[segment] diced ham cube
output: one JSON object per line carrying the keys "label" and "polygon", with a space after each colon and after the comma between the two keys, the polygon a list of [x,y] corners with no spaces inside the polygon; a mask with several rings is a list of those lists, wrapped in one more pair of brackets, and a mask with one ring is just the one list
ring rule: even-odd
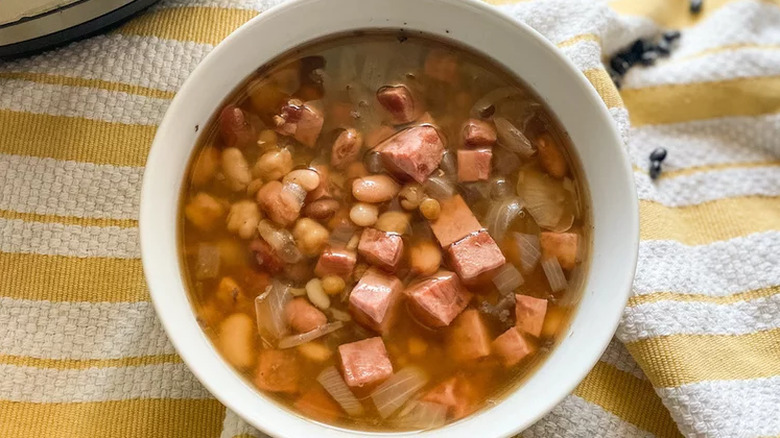
{"label": "diced ham cube", "polygon": [[284,189],[284,185],[278,181],[270,181],[261,187],[256,196],[256,199],[261,208],[262,212],[268,215],[271,220],[280,225],[285,226],[293,222],[298,218],[302,204],[300,199],[297,194]]}
{"label": "diced ham cube", "polygon": [[441,246],[445,248],[457,241],[483,228],[468,206],[460,195],[456,195],[449,199],[440,201],[441,212],[437,220],[431,222],[430,226]]}
{"label": "diced ham cube", "polygon": [[357,258],[357,254],[353,251],[343,248],[334,248],[330,247],[325,249],[319,258],[314,271],[317,276],[321,278],[329,275],[333,275],[343,277],[347,277],[351,275],[356,263]]}
{"label": "diced ham cube", "polygon": [[301,372],[300,367],[293,352],[282,350],[261,350],[258,356],[258,363],[254,381],[255,385],[260,389],[273,392],[292,393],[297,393],[299,389],[300,376]]}
{"label": "diced ham cube", "polygon": [[308,332],[319,328],[327,323],[327,316],[311,304],[304,298],[295,298],[287,303],[284,310],[284,316],[287,323],[295,332],[300,333]]}
{"label": "diced ham cube", "polygon": [[451,245],[447,251],[452,265],[462,280],[468,284],[478,279],[479,274],[490,272],[504,265],[506,260],[499,247],[487,231],[481,231],[475,234],[472,234]]}
{"label": "diced ham cube", "polygon": [[578,234],[573,233],[540,232],[540,245],[543,259],[547,259],[551,257],[556,257],[561,267],[566,270],[571,270],[576,266],[579,240]]}
{"label": "diced ham cube", "polygon": [[367,228],[363,230],[359,241],[358,248],[359,254],[368,260],[368,262],[385,270],[391,272],[396,270],[403,254],[403,241],[400,235],[391,233],[387,233],[373,228]]}
{"label": "diced ham cube", "polygon": [[421,322],[430,327],[444,327],[449,325],[467,306],[472,296],[453,272],[441,271],[433,276],[410,286],[404,291],[409,300],[409,309],[417,318]]}
{"label": "diced ham cube", "polygon": [[489,179],[491,167],[492,153],[491,149],[462,149],[457,151],[458,177],[458,182],[468,182],[483,181]]}
{"label": "diced ham cube", "polygon": [[332,147],[331,160],[331,165],[338,169],[343,169],[349,164],[357,160],[359,157],[363,142],[362,134],[353,128],[350,128],[343,131],[336,139]]}
{"label": "diced ham cube", "polygon": [[369,268],[352,290],[349,297],[349,310],[357,322],[382,334],[386,334],[395,322],[398,312],[403,285],[397,277],[385,274],[376,268]]}
{"label": "diced ham cube", "polygon": [[527,356],[534,352],[535,348],[521,335],[517,328],[512,327],[495,339],[492,343],[492,350],[505,367],[511,367],[517,364]]}
{"label": "diced ham cube", "polygon": [[404,124],[412,122],[416,118],[417,110],[414,98],[409,88],[403,85],[397,86],[386,86],[379,89],[376,96],[378,101],[388,112],[394,124]]}
{"label": "diced ham cube", "polygon": [[534,336],[539,337],[542,331],[547,307],[547,300],[524,295],[515,295],[516,327],[520,330]]}
{"label": "diced ham cube", "polygon": [[433,388],[422,397],[421,400],[440,404],[448,407],[448,415],[454,420],[462,418],[469,414],[474,410],[475,401],[475,391],[470,382],[464,378],[458,377],[451,377]]}
{"label": "diced ham cube", "polygon": [[385,167],[395,172],[407,175],[422,184],[427,178],[439,165],[444,151],[444,145],[436,129],[429,125],[422,125],[407,129],[381,143],[376,149],[379,153]]}
{"label": "diced ham cube", "polygon": [[458,83],[458,60],[456,55],[447,51],[434,49],[430,51],[426,57],[424,65],[424,73],[428,76],[443,82],[454,84]]}
{"label": "diced ham cube", "polygon": [[277,132],[284,135],[292,136],[300,142],[309,147],[314,147],[321,131],[324,122],[324,118],[320,111],[308,103],[304,103],[298,99],[290,99],[282,108],[279,115],[273,117]]}
{"label": "diced ham cube", "polygon": [[460,314],[454,321],[448,334],[448,349],[450,354],[456,361],[463,362],[473,361],[490,355],[490,340],[488,330],[477,309],[467,309]]}
{"label": "diced ham cube", "polygon": [[471,119],[465,123],[462,132],[463,142],[466,147],[491,147],[497,142],[497,134],[495,128],[488,122],[477,119]]}
{"label": "diced ham cube", "polygon": [[345,382],[351,387],[361,387],[376,384],[390,377],[393,373],[393,368],[383,341],[381,337],[374,337],[338,346],[340,365]]}
{"label": "diced ham cube", "polygon": [[327,422],[333,422],[341,416],[342,410],[335,400],[320,386],[313,386],[295,401],[294,407],[306,415],[317,420]]}
{"label": "diced ham cube", "polygon": [[233,105],[227,105],[220,114],[219,123],[220,134],[226,147],[233,147],[242,148],[253,145],[257,140],[257,136],[254,128],[247,119],[246,115],[242,109]]}

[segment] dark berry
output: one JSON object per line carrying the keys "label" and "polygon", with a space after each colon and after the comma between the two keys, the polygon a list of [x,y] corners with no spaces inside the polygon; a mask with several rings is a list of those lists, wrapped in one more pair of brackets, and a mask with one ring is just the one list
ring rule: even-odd
{"label": "dark berry", "polygon": [[697,14],[701,12],[703,5],[703,0],[690,0],[690,6],[689,6],[691,14]]}
{"label": "dark berry", "polygon": [[662,56],[668,56],[671,52],[672,47],[671,46],[670,42],[662,39],[663,40],[659,41],[656,47],[656,51]]}
{"label": "dark berry", "polygon": [[667,150],[664,148],[659,147],[653,150],[650,155],[649,158],[651,162],[656,162],[654,161],[660,162],[664,161],[667,155]]}
{"label": "dark berry", "polygon": [[657,161],[653,161],[650,166],[649,173],[650,178],[654,180],[657,179],[660,174],[662,170],[661,166],[661,162]]}
{"label": "dark berry", "polygon": [[650,44],[647,44],[645,40],[639,39],[633,43],[630,49],[630,52],[638,57],[641,57],[642,53],[644,53],[647,49],[649,45]]}
{"label": "dark berry", "polygon": [[626,73],[626,71],[630,68],[630,64],[626,60],[619,56],[616,56],[611,59],[610,64],[612,68],[618,75],[622,75]]}
{"label": "dark berry", "polygon": [[643,53],[641,58],[640,61],[643,65],[652,65],[655,63],[659,56],[658,52],[654,50],[650,50]]}
{"label": "dark berry", "polygon": [[676,30],[672,30],[674,31],[668,31],[663,34],[663,39],[667,41],[672,42],[680,38],[681,36],[681,32]]}

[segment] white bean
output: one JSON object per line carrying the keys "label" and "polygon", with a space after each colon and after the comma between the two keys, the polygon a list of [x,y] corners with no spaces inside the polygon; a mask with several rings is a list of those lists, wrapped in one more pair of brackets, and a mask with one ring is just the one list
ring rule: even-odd
{"label": "white bean", "polygon": [[320,179],[319,175],[316,171],[309,169],[298,169],[290,172],[284,177],[283,182],[292,182],[299,185],[309,193],[318,187],[320,183]]}
{"label": "white bean", "polygon": [[237,235],[243,239],[250,239],[255,235],[257,226],[261,218],[261,214],[258,205],[253,200],[242,200],[231,205],[227,218],[227,230]]}
{"label": "white bean", "polygon": [[245,190],[251,181],[252,177],[248,164],[241,151],[237,148],[225,148],[222,153],[222,169],[229,187],[233,191],[240,191]]}
{"label": "white bean", "polygon": [[400,189],[399,185],[391,178],[386,175],[381,174],[379,175],[372,175],[355,179],[352,185],[352,192],[354,197],[360,201],[370,203],[378,203],[388,201],[395,197],[398,193]]}
{"label": "white bean", "polygon": [[309,280],[305,286],[305,287],[309,301],[315,306],[323,310],[330,308],[330,299],[324,291],[320,278],[314,278]]}
{"label": "white bean", "polygon": [[359,226],[364,227],[371,226],[377,221],[378,215],[378,208],[374,205],[360,202],[354,204],[351,209],[349,215],[352,222]]}
{"label": "white bean", "polygon": [[241,313],[235,313],[226,318],[220,325],[219,330],[218,344],[222,353],[231,364],[239,368],[246,368],[251,366],[254,359],[254,353],[252,344],[253,334],[256,329],[253,320],[245,314]]}

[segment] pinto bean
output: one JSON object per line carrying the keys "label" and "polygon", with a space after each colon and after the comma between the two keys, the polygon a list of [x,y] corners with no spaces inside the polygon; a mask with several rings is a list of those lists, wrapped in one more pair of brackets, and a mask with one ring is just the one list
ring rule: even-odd
{"label": "pinto bean", "polygon": [[242,109],[234,105],[227,105],[220,114],[219,122],[219,126],[221,137],[226,147],[231,148],[231,147],[242,148],[252,144],[256,141],[256,133],[254,127],[250,124],[246,115]]}
{"label": "pinto bean", "polygon": [[331,165],[338,169],[343,169],[348,164],[357,160],[359,156],[363,143],[362,134],[353,128],[350,128],[343,131],[336,139],[332,147],[331,161]]}
{"label": "pinto bean", "polygon": [[399,185],[391,178],[386,175],[371,175],[365,177],[356,179],[352,185],[352,192],[354,197],[361,202],[374,203],[378,203],[388,201],[395,197],[398,193],[400,189]]}
{"label": "pinto bean", "polygon": [[340,206],[339,202],[333,199],[326,198],[322,198],[308,204],[304,207],[302,212],[304,216],[323,221],[330,219],[339,208]]}
{"label": "pinto bean", "polygon": [[245,190],[251,181],[252,177],[248,164],[241,151],[237,148],[228,148],[223,150],[222,155],[222,170],[225,176],[228,187],[233,191],[241,191]]}

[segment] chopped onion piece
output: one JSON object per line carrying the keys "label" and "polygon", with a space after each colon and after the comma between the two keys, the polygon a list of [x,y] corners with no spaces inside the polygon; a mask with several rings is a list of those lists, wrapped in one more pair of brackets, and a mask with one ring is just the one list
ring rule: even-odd
{"label": "chopped onion piece", "polygon": [[287,326],[284,320],[284,309],[287,303],[293,297],[289,292],[289,286],[275,279],[272,284],[268,286],[264,292],[255,299],[255,307],[258,330],[261,337],[270,335],[274,340],[282,338],[287,332]]}
{"label": "chopped onion piece", "polygon": [[303,204],[307,195],[306,190],[298,184],[293,182],[288,182],[283,185],[282,189],[282,193],[290,193],[296,201],[298,206],[302,207]]}
{"label": "chopped onion piece", "polygon": [[421,370],[414,367],[407,367],[402,369],[393,375],[386,381],[377,387],[370,395],[379,413],[382,418],[387,418],[397,410],[419,390],[428,382],[428,376]]}
{"label": "chopped onion piece", "polygon": [[511,197],[505,199],[500,202],[492,204],[486,216],[485,222],[487,226],[488,231],[496,241],[501,241],[512,222],[518,218],[523,216],[523,201],[518,197]]}
{"label": "chopped onion piece", "polygon": [[298,297],[306,295],[306,289],[304,288],[290,288],[289,291],[292,296]]}
{"label": "chopped onion piece", "polygon": [[438,403],[423,401],[412,401],[405,405],[395,422],[396,425],[404,428],[424,430],[433,429],[443,426],[445,424],[448,410],[447,406]]}
{"label": "chopped onion piece", "polygon": [[493,174],[504,176],[507,176],[516,172],[520,167],[521,161],[518,155],[504,148],[499,147],[497,148],[493,148]]}
{"label": "chopped onion piece", "polygon": [[302,255],[295,244],[294,238],[288,230],[276,228],[272,223],[266,220],[261,220],[257,227],[261,236],[285,263],[295,263],[302,259]]}
{"label": "chopped onion piece", "polygon": [[571,193],[564,189],[561,182],[535,170],[524,170],[519,174],[517,186],[518,195],[525,201],[525,207],[540,227],[557,232],[564,232],[572,226],[574,219],[574,204]]}
{"label": "chopped onion piece", "polygon": [[541,257],[539,237],[535,235],[519,233],[514,233],[513,236],[519,251],[521,260],[521,267],[523,271],[527,273],[533,270]]}
{"label": "chopped onion piece", "polygon": [[518,154],[523,158],[527,158],[533,155],[535,151],[529,139],[517,128],[505,118],[497,117],[494,120],[499,141],[499,145],[509,150]]}
{"label": "chopped onion piece", "polygon": [[439,166],[443,173],[451,178],[457,177],[457,160],[456,155],[453,151],[449,150],[445,150],[443,154]]}
{"label": "chopped onion piece", "polygon": [[501,267],[494,276],[492,280],[496,287],[502,295],[508,295],[513,293],[513,291],[523,284],[524,280],[520,272],[510,263],[507,263]]}
{"label": "chopped onion piece", "polygon": [[339,321],[326,324],[308,332],[285,337],[279,340],[278,347],[280,349],[284,349],[294,347],[311,341],[331,333],[343,327],[343,322]]}
{"label": "chopped onion piece", "polygon": [[489,92],[474,103],[470,111],[470,116],[477,118],[485,117],[490,106],[494,106],[498,102],[521,94],[521,90],[515,87],[501,87],[493,90]]}
{"label": "chopped onion piece", "polygon": [[348,414],[352,416],[361,416],[364,412],[364,408],[360,402],[351,391],[335,367],[331,366],[322,371],[318,376],[317,380],[323,387],[344,410]]}
{"label": "chopped onion piece", "polygon": [[542,261],[542,267],[548,280],[548,282],[553,292],[557,292],[566,289],[567,285],[567,281],[557,258],[558,257],[551,257]]}
{"label": "chopped onion piece", "polygon": [[439,200],[447,199],[454,195],[456,191],[454,184],[448,179],[442,176],[437,175],[429,177],[425,182],[424,187],[425,193],[432,198]]}
{"label": "chopped onion piece", "polygon": [[334,247],[342,248],[346,246],[355,233],[355,229],[348,225],[338,225],[331,233],[329,239],[329,244]]}
{"label": "chopped onion piece", "polygon": [[347,312],[331,307],[329,310],[334,320],[347,322],[352,320],[352,319],[351,315]]}

